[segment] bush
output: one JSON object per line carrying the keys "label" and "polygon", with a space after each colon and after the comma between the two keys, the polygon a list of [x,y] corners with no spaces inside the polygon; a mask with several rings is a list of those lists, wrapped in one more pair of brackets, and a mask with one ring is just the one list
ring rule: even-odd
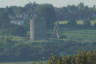
{"label": "bush", "polygon": [[52,56],[51,60],[50,58],[48,64],[96,64],[96,51],[86,51],[88,52],[84,51],[81,51],[79,52],[75,55],[71,56],[59,57],[54,56],[56,57],[54,57]]}

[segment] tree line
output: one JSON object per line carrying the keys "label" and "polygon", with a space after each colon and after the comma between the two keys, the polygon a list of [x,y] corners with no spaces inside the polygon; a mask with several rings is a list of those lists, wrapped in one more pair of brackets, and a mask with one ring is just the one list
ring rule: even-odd
{"label": "tree line", "polygon": [[[79,20],[84,20],[85,24],[89,24],[91,20],[95,20],[96,18],[96,7],[95,5],[92,7],[85,6],[83,3],[81,3],[77,5],[69,5],[65,7],[59,8],[52,6],[54,5],[48,4],[38,4],[34,2],[35,3],[29,3],[24,6],[25,7],[12,6],[4,8],[0,8],[0,29],[1,29],[5,29],[6,32],[6,28],[8,29],[12,29],[10,30],[10,34],[12,31],[13,35],[15,30],[16,31],[20,29],[21,27],[22,31],[22,34],[24,34],[28,32],[29,30],[29,22],[30,20],[33,16],[35,13],[37,16],[37,20],[40,21],[46,21],[47,25],[48,30],[49,29],[52,29],[54,24],[54,22],[58,21],[62,21],[66,20],[70,22],[69,23],[73,25],[74,24],[76,24],[76,21]],[[18,34],[20,35],[21,34],[20,32],[18,33],[19,32],[15,33],[15,34],[19,35]],[[0,30],[2,31],[4,30]]]}

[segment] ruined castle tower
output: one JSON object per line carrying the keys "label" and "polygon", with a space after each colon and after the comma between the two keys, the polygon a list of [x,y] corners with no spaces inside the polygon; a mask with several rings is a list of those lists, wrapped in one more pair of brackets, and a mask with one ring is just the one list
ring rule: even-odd
{"label": "ruined castle tower", "polygon": [[46,38],[46,22],[44,21],[39,21],[37,20],[37,16],[35,14],[30,21],[30,40],[45,40]]}

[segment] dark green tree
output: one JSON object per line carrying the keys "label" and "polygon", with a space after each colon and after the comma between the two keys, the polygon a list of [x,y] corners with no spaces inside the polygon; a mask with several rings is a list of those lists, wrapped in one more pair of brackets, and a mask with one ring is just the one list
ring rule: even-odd
{"label": "dark green tree", "polygon": [[35,9],[37,16],[38,14],[38,19],[41,19],[42,18],[41,22],[43,19],[47,24],[47,28],[52,29],[55,21],[56,21],[56,14],[53,6],[49,4],[43,4],[45,5],[40,5]]}
{"label": "dark green tree", "polygon": [[8,27],[10,23],[10,19],[7,12],[4,10],[0,10],[0,28],[4,28]]}

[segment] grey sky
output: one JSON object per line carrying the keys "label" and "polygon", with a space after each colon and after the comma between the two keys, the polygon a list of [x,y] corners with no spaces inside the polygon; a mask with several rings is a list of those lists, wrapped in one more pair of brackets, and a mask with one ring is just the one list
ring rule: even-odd
{"label": "grey sky", "polygon": [[63,6],[75,4],[76,5],[81,2],[84,2],[85,5],[91,6],[95,5],[96,1],[96,0],[0,0],[0,7],[12,6],[15,5],[19,6],[23,6],[28,3],[31,2],[35,1],[40,4],[47,3],[53,4],[54,6],[61,7]]}

